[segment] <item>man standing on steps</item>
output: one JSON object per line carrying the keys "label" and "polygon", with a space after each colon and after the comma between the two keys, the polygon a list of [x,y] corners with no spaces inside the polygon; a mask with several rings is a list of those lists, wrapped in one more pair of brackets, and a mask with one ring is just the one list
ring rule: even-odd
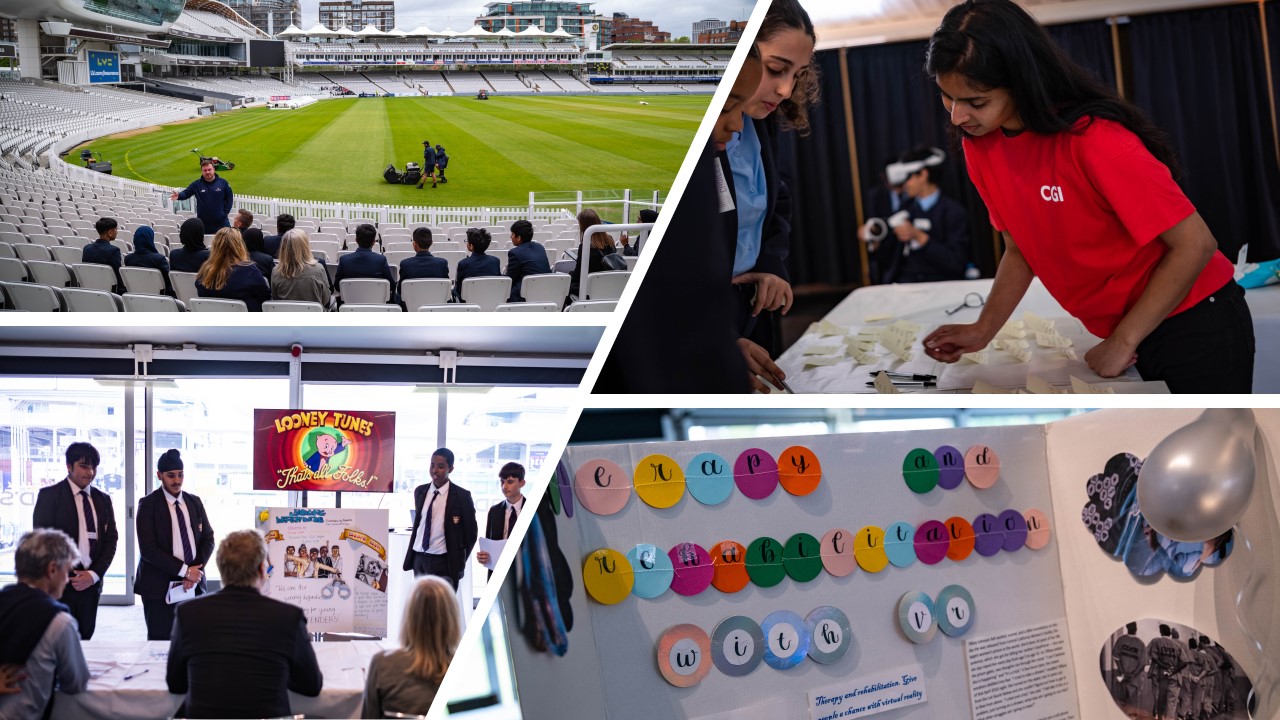
{"label": "man standing on steps", "polygon": [[433,188],[437,187],[435,172],[437,161],[436,150],[429,140],[423,140],[424,152],[424,159],[421,178],[417,186],[418,189],[422,189],[425,182],[428,177],[431,179]]}

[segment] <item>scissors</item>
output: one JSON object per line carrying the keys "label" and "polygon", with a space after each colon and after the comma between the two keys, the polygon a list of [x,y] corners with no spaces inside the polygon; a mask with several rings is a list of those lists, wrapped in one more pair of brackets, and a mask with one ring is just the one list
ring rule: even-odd
{"label": "scissors", "polygon": [[327,600],[332,598],[336,592],[339,598],[343,600],[348,599],[351,595],[351,590],[343,580],[339,577],[335,577],[330,584],[326,585],[321,591],[322,598]]}
{"label": "scissors", "polygon": [[949,310],[945,311],[948,316],[952,315],[966,308],[975,308],[982,307],[985,302],[984,296],[975,292],[971,292],[966,294],[961,305]]}

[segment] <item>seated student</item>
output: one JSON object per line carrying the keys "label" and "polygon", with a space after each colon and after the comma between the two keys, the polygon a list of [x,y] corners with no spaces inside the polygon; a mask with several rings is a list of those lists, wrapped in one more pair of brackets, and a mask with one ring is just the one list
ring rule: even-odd
{"label": "seated student", "polygon": [[201,266],[196,278],[197,296],[239,300],[244,301],[251,312],[261,312],[263,302],[271,297],[270,289],[257,266],[250,260],[239,231],[233,228],[226,227],[219,230],[214,238],[209,260]]}
{"label": "seated student", "polygon": [[249,259],[255,263],[265,278],[269,281],[275,265],[273,256],[265,252],[263,234],[260,229],[250,227],[241,230],[241,236],[245,244]]}
{"label": "seated student", "polygon": [[960,203],[942,194],[937,183],[945,155],[934,148],[918,147],[902,155],[897,166],[909,173],[901,186],[909,199],[904,206],[911,220],[893,229],[885,239],[868,246],[880,270],[880,283],[926,282],[963,279],[970,252],[970,244],[966,209]]}
{"label": "seated student", "polygon": [[386,279],[391,287],[391,302],[397,302],[397,297],[390,267],[384,255],[372,249],[377,236],[376,228],[372,225],[365,223],[356,228],[355,234],[358,247],[355,251],[340,257],[334,280],[335,287],[341,299],[341,283],[343,279],[364,278]]}
{"label": "seated student", "polygon": [[[638,244],[631,244],[629,234],[624,232],[619,236],[619,241],[622,246],[622,254],[625,256],[638,256],[639,248]],[[657,211],[646,207],[638,212],[638,222],[651,224],[656,222],[658,215]]]}
{"label": "seated student", "polygon": [[307,233],[299,227],[286,232],[279,250],[280,256],[279,262],[270,279],[272,298],[277,300],[317,302],[327,309],[331,298],[331,289],[325,263],[314,258]]}
{"label": "seated student", "polygon": [[[447,279],[449,275],[448,260],[433,256],[430,252],[430,248],[433,243],[432,235],[430,229],[426,227],[418,227],[412,233],[415,255],[401,261],[399,267],[399,282],[403,284],[404,280],[426,278]],[[399,292],[399,286],[395,289]]]}
{"label": "seated student", "polygon": [[264,237],[264,251],[273,257],[278,257],[283,237],[287,232],[295,227],[296,223],[295,218],[290,214],[285,213],[277,216],[276,221],[276,226],[277,234]]}
{"label": "seated student", "polygon": [[171,271],[190,272],[198,272],[203,263],[209,259],[211,251],[204,244],[205,231],[203,222],[197,218],[190,218],[182,223],[179,232],[181,247],[170,250],[169,262]]}
{"label": "seated student", "polygon": [[110,243],[117,238],[118,224],[114,218],[101,218],[95,224],[95,230],[100,234],[96,241],[85,246],[82,251],[81,263],[87,263],[108,265],[115,270],[117,291],[123,291],[124,284],[119,272],[122,262],[122,254],[119,248]]}
{"label": "seated student", "polygon": [[468,228],[467,233],[467,249],[472,253],[459,262],[456,273],[456,281],[453,293],[455,300],[461,302],[461,291],[463,279],[479,277],[494,277],[502,275],[498,258],[486,254],[486,250],[490,246],[492,238],[489,232],[482,228]]}
{"label": "seated student", "polygon": [[379,652],[372,657],[368,670],[361,717],[380,718],[392,713],[411,715],[425,715],[430,707],[460,639],[461,623],[457,599],[449,582],[437,576],[427,575],[419,579],[407,605],[401,630],[400,649]]}
{"label": "seated student", "polygon": [[[616,253],[612,237],[607,232],[596,232],[591,235],[588,263],[588,272],[603,272],[621,269],[625,269],[625,262],[621,268],[606,263],[606,256]],[[584,209],[577,216],[580,235],[590,227],[603,224],[596,211],[589,209]],[[581,257],[578,257],[571,275],[570,290],[570,295],[578,295],[580,289]],[[580,253],[582,246],[578,246],[575,254]]]}
{"label": "seated student", "polygon": [[521,284],[524,277],[536,274],[546,274],[552,272],[545,247],[533,240],[533,224],[527,220],[519,220],[511,225],[511,240],[513,247],[508,252],[506,275],[512,278],[512,284],[509,302],[524,302],[521,293]]}
{"label": "seated student", "polygon": [[134,251],[124,257],[123,262],[126,267],[139,267],[156,269],[162,273],[165,286],[164,294],[173,296],[174,292],[168,275],[170,267],[168,259],[156,248],[154,241],[154,230],[148,226],[143,226],[134,231],[133,242]]}

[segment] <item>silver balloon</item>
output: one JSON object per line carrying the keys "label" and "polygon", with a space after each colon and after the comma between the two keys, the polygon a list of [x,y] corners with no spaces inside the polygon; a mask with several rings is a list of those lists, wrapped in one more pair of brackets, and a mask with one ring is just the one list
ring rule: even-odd
{"label": "silver balloon", "polygon": [[1174,540],[1185,542],[1204,542],[1219,536],[1232,528],[1244,512],[1252,494],[1255,478],[1254,435],[1256,424],[1252,411],[1248,409],[1208,409],[1192,423],[1175,431],[1157,445],[1142,465],[1137,482],[1138,501],[1142,514],[1154,530]]}

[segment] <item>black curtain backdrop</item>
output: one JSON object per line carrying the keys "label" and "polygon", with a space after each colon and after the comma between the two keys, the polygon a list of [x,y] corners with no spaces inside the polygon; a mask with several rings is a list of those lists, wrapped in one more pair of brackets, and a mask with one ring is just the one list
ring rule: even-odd
{"label": "black curtain backdrop", "polygon": [[1129,32],[1134,84],[1131,96],[1172,139],[1184,169],[1181,185],[1218,240],[1220,249],[1234,262],[1242,243],[1250,243],[1249,260],[1260,261],[1279,257],[1277,201],[1280,178],[1271,128],[1259,12],[1253,4],[1132,17]]}
{"label": "black curtain backdrop", "polygon": [[1073,61],[1093,73],[1097,79],[1110,88],[1115,89],[1115,67],[1110,27],[1105,20],[1088,21],[1047,27],[1049,34]]}

